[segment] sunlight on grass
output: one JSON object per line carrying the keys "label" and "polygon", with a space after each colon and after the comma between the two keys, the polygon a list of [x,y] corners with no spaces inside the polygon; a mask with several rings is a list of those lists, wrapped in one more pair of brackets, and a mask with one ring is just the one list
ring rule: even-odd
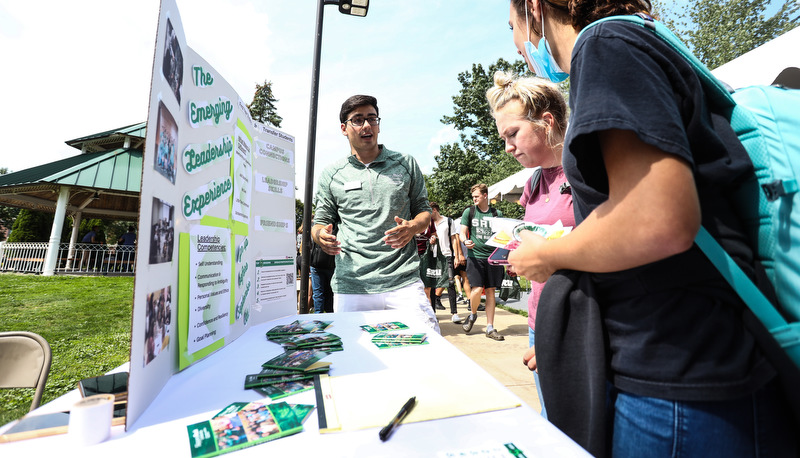
{"label": "sunlight on grass", "polygon": [[[43,276],[8,274],[0,274],[0,331],[28,331],[38,333],[47,340],[53,352],[53,360],[42,402],[46,403],[74,389],[80,379],[100,375],[128,361],[133,291],[133,277],[109,277]],[[0,426],[27,413],[32,399],[33,389],[0,390]]]}

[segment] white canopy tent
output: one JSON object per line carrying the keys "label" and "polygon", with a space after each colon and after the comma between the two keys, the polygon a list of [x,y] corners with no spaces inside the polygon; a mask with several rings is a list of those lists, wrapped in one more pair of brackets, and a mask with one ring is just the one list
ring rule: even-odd
{"label": "white canopy tent", "polygon": [[489,187],[488,196],[490,201],[494,200],[497,201],[502,200],[517,203],[521,197],[526,181],[532,176],[534,168],[524,169],[512,175]]}
{"label": "white canopy tent", "polygon": [[[750,51],[712,71],[715,76],[735,89],[755,85],[771,85],[785,69],[790,68],[800,69],[800,26]],[[787,86],[798,87],[800,83],[800,70],[790,70],[785,73],[780,82]],[[783,78],[788,78],[796,84],[788,84]],[[797,72],[793,77],[792,72]]]}

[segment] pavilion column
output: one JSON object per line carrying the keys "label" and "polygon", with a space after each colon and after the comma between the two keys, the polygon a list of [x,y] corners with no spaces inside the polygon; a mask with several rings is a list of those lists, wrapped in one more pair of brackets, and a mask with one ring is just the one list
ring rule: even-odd
{"label": "pavilion column", "polygon": [[79,232],[82,215],[82,212],[78,211],[72,216],[73,222],[73,227],[70,240],[68,252],[67,261],[65,268],[69,271],[72,267],[74,259],[75,253],[75,249]]}
{"label": "pavilion column", "polygon": [[54,275],[58,257],[61,233],[63,228],[70,192],[70,187],[66,186],[62,186],[60,190],[50,237],[45,259],[43,270],[43,275],[48,276]]}

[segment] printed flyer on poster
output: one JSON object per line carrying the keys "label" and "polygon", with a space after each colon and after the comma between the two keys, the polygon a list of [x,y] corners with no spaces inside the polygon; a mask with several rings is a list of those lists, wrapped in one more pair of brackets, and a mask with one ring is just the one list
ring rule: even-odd
{"label": "printed flyer on poster", "polygon": [[256,288],[255,293],[256,303],[260,305],[267,303],[281,301],[293,296],[295,292],[295,259],[287,257],[277,257],[275,258],[262,258],[256,260]]}
{"label": "printed flyer on poster", "polygon": [[222,228],[196,226],[191,229],[190,244],[190,264],[192,271],[190,282],[191,306],[190,306],[188,351],[193,353],[227,336],[229,331],[229,321],[231,289],[231,268],[230,231]]}
{"label": "printed flyer on poster", "polygon": [[250,213],[252,189],[252,178],[253,174],[252,161],[252,156],[249,138],[239,125],[235,130],[236,146],[234,160],[234,181],[233,206],[232,215],[234,220],[239,222],[248,223],[250,218]]}

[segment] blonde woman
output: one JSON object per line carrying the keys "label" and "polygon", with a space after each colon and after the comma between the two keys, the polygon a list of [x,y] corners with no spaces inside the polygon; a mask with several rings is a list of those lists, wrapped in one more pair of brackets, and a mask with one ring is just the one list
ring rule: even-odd
{"label": "blonde woman", "polygon": [[[541,78],[518,77],[506,72],[495,72],[494,85],[485,93],[500,136],[505,143],[505,151],[514,156],[523,167],[535,169],[525,185],[520,203],[525,209],[524,220],[539,224],[553,224],[559,221],[565,226],[574,226],[575,220],[572,205],[572,195],[561,163],[563,141],[567,125],[567,107],[563,96],[555,85]],[[528,300],[529,352],[535,355],[535,317],[544,282],[531,281],[531,290]],[[546,413],[538,375],[535,370],[534,377],[541,404],[541,414],[546,417]]]}

